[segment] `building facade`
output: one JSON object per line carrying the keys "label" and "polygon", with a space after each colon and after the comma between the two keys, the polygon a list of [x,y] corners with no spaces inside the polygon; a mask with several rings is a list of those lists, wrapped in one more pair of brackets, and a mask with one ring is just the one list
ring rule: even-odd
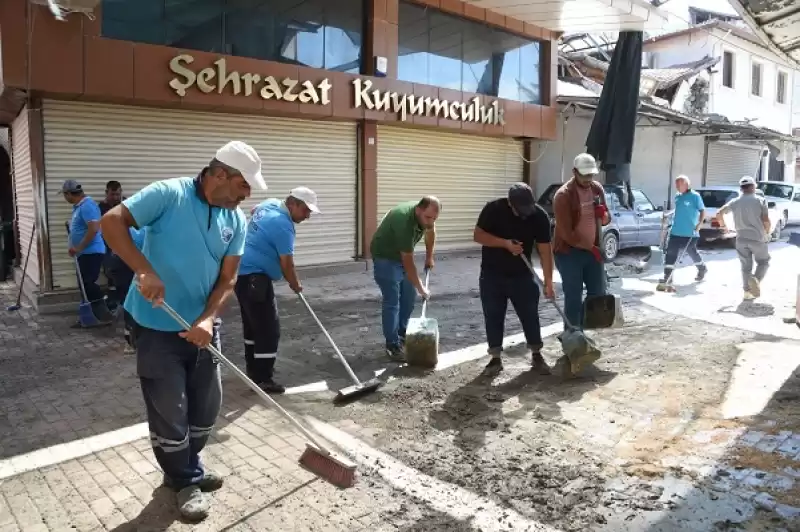
{"label": "building facade", "polygon": [[18,255],[24,257],[35,229],[26,280],[39,296],[76,290],[73,264],[67,253],[65,225],[72,210],[59,193],[62,181],[76,178],[97,201],[102,198],[106,181],[119,180],[128,196],[155,180],[198,174],[222,143],[235,138],[252,144],[262,157],[269,191],[255,194],[242,206],[245,210],[267,197],[284,197],[293,186],[307,185],[319,193],[322,215],[298,227],[297,261],[300,266],[348,262],[369,257],[368,244],[380,218],[395,203],[435,193],[445,205],[437,230],[441,250],[469,247],[476,217],[485,201],[504,193],[511,182],[529,180],[531,141],[556,138],[556,33],[458,0],[311,0],[300,3],[266,2],[254,7],[229,7],[237,2],[195,2],[183,9],[163,0],[100,3],[90,18],[74,12],[60,22],[43,6],[24,0],[4,0],[0,5],[2,94],[0,98],[0,124],[10,127]]}

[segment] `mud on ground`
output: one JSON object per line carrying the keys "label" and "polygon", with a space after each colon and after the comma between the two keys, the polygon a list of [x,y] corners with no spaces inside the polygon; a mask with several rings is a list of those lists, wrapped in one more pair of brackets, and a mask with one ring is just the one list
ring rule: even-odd
{"label": "mud on ground", "polygon": [[[351,420],[374,436],[370,443],[404,464],[456,489],[462,488],[527,517],[566,531],[595,529],[622,530],[611,523],[651,512],[679,510],[683,500],[665,491],[659,481],[666,476],[680,477],[698,486],[702,483],[696,472],[680,465],[702,457],[707,446],[692,439],[696,435],[744,425],[740,422],[722,419],[720,407],[740,350],[738,345],[759,339],[754,333],[738,332],[640,307],[622,330],[597,332],[593,334],[605,356],[577,379],[569,381],[531,371],[528,356],[520,346],[506,348],[505,371],[495,378],[482,374],[486,358],[431,374],[402,368],[394,372],[390,382],[377,393],[342,407],[331,407],[327,397],[305,397],[293,405],[314,417],[333,422]],[[384,521],[402,530],[484,530],[468,520],[456,520],[432,510],[428,505],[401,497],[402,504],[385,510]],[[543,353],[551,366],[561,354],[557,341],[549,337]],[[361,481],[380,483],[381,464],[377,460]],[[712,515],[696,517],[711,530],[722,521]],[[509,520],[491,529],[515,529]],[[662,530],[683,530],[680,526],[670,523]],[[745,521],[752,512],[742,511],[739,519]]]}

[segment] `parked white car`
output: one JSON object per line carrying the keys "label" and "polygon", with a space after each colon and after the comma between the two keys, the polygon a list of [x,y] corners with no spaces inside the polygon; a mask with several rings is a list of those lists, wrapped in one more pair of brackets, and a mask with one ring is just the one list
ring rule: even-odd
{"label": "parked white car", "polygon": [[757,183],[758,189],[763,192],[768,201],[776,202],[776,206],[781,213],[784,219],[784,225],[796,224],[800,224],[800,184],[781,182],[783,181],[762,181]]}
{"label": "parked white car", "polygon": [[[729,212],[724,216],[725,228],[720,227],[715,218],[719,209],[731,200],[737,197],[740,193],[739,186],[713,186],[694,189],[700,194],[705,206],[705,219],[702,224],[699,232],[701,242],[708,242],[720,240],[733,240],[736,236],[733,214]],[[769,210],[771,242],[779,239],[781,231],[784,226],[784,220],[783,213],[771,198],[767,198]],[[762,190],[756,190],[757,194],[764,196]]]}

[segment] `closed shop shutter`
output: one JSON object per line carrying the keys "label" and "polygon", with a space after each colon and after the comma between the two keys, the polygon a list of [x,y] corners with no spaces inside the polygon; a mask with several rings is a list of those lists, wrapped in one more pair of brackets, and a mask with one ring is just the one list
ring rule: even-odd
{"label": "closed shop shutter", "polygon": [[231,114],[222,114],[73,102],[44,101],[45,160],[47,175],[48,220],[51,236],[54,288],[75,288],[76,282],[72,263],[67,253],[64,223],[71,215],[71,206],[64,201],[59,189],[66,178],[81,181],[88,194],[98,201],[102,200],[106,181],[114,179],[121,182],[125,194],[129,196],[152,182],[173,177],[194,176],[209,162],[218,148],[229,140],[242,140],[252,145],[262,158],[268,191],[256,191],[241,207],[249,217],[251,207],[268,197],[284,198],[293,187],[303,185],[317,191],[321,214],[299,225],[297,229],[296,262],[299,266],[349,261],[355,257],[356,236],[357,136],[355,123],[298,120]]}
{"label": "closed shop shutter", "polygon": [[403,201],[416,200],[427,194],[438,196],[444,207],[437,223],[437,250],[465,249],[473,246],[473,230],[479,214],[486,202],[506,195],[510,184],[523,180],[522,142],[506,138],[484,137],[438,131],[430,131],[389,127],[378,127],[377,169],[378,191],[378,221],[392,208]]}
{"label": "closed shop shutter", "polygon": [[[18,236],[21,254],[19,259],[24,264],[35,223],[35,195],[33,183],[30,152],[28,112],[27,106],[13,122],[11,128],[11,152]],[[35,285],[40,285],[40,273],[37,241],[34,239],[26,274]]]}
{"label": "closed shop shutter", "polygon": [[705,186],[737,186],[740,178],[745,175],[756,177],[760,162],[761,147],[738,144],[731,144],[717,141],[708,143],[708,156]]}

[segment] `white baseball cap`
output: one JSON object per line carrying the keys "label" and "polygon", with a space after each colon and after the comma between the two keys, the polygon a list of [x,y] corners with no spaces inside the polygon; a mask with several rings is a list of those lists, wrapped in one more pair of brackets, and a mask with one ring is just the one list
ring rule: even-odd
{"label": "white baseball cap", "polygon": [[262,190],[267,190],[267,185],[261,173],[262,166],[262,162],[256,151],[249,145],[241,141],[230,141],[219,149],[216,153],[215,158],[219,161],[239,171],[250,186]]}
{"label": "white baseball cap", "polygon": [[750,176],[743,176],[739,181],[739,186],[755,185],[756,184],[754,179]]}
{"label": "white baseball cap", "polygon": [[582,175],[595,175],[599,173],[599,170],[595,158],[591,155],[587,153],[582,153],[574,158],[573,168],[577,170]]}
{"label": "white baseball cap", "polygon": [[302,186],[291,189],[289,196],[305,203],[312,213],[318,214],[321,213],[317,205],[317,194],[309,188]]}

